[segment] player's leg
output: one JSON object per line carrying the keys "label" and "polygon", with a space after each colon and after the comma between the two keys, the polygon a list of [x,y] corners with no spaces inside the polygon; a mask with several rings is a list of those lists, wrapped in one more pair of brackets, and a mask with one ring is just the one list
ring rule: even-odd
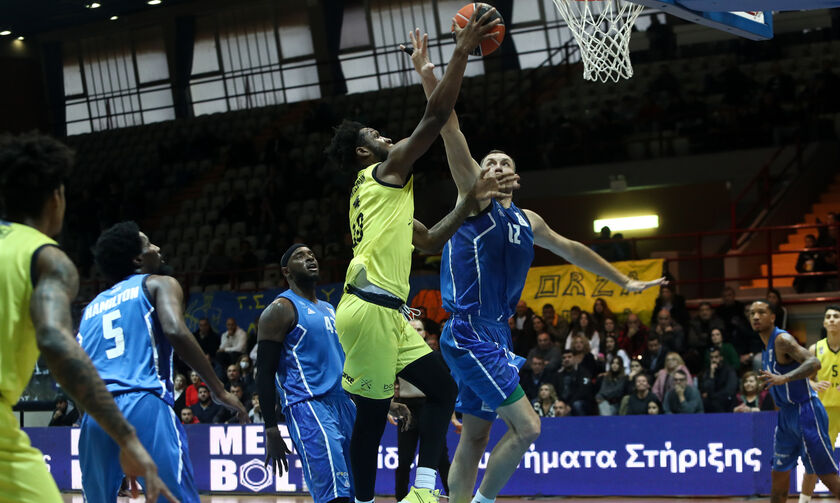
{"label": "player's leg", "polygon": [[350,445],[350,454],[356,498],[357,502],[368,502],[374,500],[378,450],[387,420],[387,416],[390,406],[390,399],[372,399],[356,395],[354,399],[357,407],[355,420]]}
{"label": "player's leg", "polygon": [[516,398],[516,393],[509,398],[515,399],[512,403],[502,405],[495,410],[505,421],[508,426],[509,430],[497,444],[491,453],[484,476],[478,491],[484,500],[477,503],[484,503],[488,500],[494,500],[512,475],[523,456],[533,442],[539,437],[541,422],[524,393]]}
{"label": "player's leg", "polygon": [[31,446],[30,439],[18,426],[18,419],[12,412],[10,406],[0,403],[0,503],[60,503],[62,498],[57,487],[44,462],[43,454]]}
{"label": "player's leg", "polygon": [[356,414],[356,406],[347,394],[343,392],[336,400],[336,407],[341,437],[340,445],[344,459],[344,463],[348,471],[349,491],[348,501],[353,502],[355,497],[355,492],[353,474],[353,469],[350,456],[350,446]]}
{"label": "player's leg", "polygon": [[468,503],[472,498],[477,479],[478,466],[489,441],[489,435],[493,422],[465,413],[462,418],[462,429],[460,438],[450,467],[448,479],[449,487],[449,503]]}
{"label": "player's leg", "polygon": [[86,501],[108,503],[116,502],[117,497],[124,475],[119,462],[119,447],[103,429],[88,414],[82,418],[78,445],[80,467],[82,478],[82,488]]}
{"label": "player's leg", "polygon": [[771,473],[771,496],[770,503],[785,503],[787,500],[790,484],[790,471],[783,471],[779,472],[774,470]]}
{"label": "player's leg", "polygon": [[803,403],[800,407],[800,426],[804,450],[803,463],[806,468],[806,472],[810,474],[816,473],[833,495],[840,498],[840,477],[838,477],[838,467],[833,456],[833,443],[829,437],[829,426],[827,412],[818,399],[812,398],[809,402]]}
{"label": "player's leg", "polygon": [[419,437],[419,430],[417,426],[416,421],[422,411],[422,405],[410,407],[414,422],[408,430],[404,431],[398,431],[397,435],[398,465],[395,471],[395,497],[397,501],[401,501],[408,493],[409,489],[410,473],[411,464],[413,463],[417,449]]}

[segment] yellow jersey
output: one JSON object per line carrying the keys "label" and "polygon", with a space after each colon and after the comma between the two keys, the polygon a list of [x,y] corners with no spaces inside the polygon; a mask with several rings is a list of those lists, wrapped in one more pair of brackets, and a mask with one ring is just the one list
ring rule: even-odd
{"label": "yellow jersey", "polygon": [[383,183],[376,179],[374,172],[379,162],[358,172],[355,183],[351,191],[349,217],[354,256],[347,270],[346,283],[357,286],[356,280],[363,271],[368,282],[406,301],[409,291],[409,278],[412,252],[414,201],[412,176],[403,187]]}
{"label": "yellow jersey", "polygon": [[33,324],[30,315],[30,301],[33,289],[32,272],[34,265],[33,260],[37,251],[46,245],[56,245],[56,242],[39,231],[29,226],[0,220],[0,400],[10,406],[16,404],[30,379],[39,355]]}
{"label": "yellow jersey", "polygon": [[825,391],[819,394],[819,398],[825,407],[840,407],[840,392],[836,389],[840,382],[840,352],[833,352],[829,346],[827,339],[822,339],[815,344],[816,355],[821,363],[821,369],[818,371],[816,381],[827,381],[831,382],[831,387]]}

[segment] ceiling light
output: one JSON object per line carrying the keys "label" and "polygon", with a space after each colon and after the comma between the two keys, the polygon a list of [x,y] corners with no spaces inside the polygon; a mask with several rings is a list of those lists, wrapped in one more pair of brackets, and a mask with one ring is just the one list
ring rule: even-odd
{"label": "ceiling light", "polygon": [[118,16],[116,15],[114,15],[109,18],[111,19],[109,20],[114,21],[118,19]]}
{"label": "ceiling light", "polygon": [[148,0],[147,3],[147,4],[152,5],[156,5],[160,4],[162,0]]}
{"label": "ceiling light", "polygon": [[17,39],[18,41],[22,41],[24,40],[24,36],[18,36]]}
{"label": "ceiling light", "polygon": [[94,2],[93,3],[87,4],[85,4],[85,7],[89,9],[95,9],[100,7],[101,5],[100,3]]}
{"label": "ceiling light", "polygon": [[654,214],[652,215],[645,215],[617,218],[598,219],[593,221],[593,230],[598,234],[604,226],[609,227],[612,232],[659,228],[659,216]]}
{"label": "ceiling light", "polygon": [[3,30],[1,31],[0,32],[0,36],[6,36],[11,34],[11,31],[9,30]]}

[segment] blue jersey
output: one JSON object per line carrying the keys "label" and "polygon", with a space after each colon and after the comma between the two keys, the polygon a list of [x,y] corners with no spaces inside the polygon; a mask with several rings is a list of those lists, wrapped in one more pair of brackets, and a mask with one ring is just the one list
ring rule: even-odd
{"label": "blue jersey", "polygon": [[341,383],[344,355],[335,328],[335,312],[331,304],[324,301],[312,302],[299,296],[290,289],[280,294],[277,298],[285,298],[291,302],[296,312],[295,326],[285,337],[275,381],[281,398],[281,405],[285,408],[296,403],[335,392],[342,392]]}
{"label": "blue jersey", "polygon": [[111,393],[118,394],[133,391],[150,391],[172,405],[172,348],[162,331],[145,284],[148,275],[132,275],[97,296],[84,310],[78,336],[79,343],[89,356]]}
{"label": "blue jersey", "polygon": [[507,209],[493,199],[491,203],[482,213],[466,220],[444,247],[441,268],[441,290],[443,306],[450,313],[466,314],[499,321],[505,320],[512,316],[521,293],[534,256],[534,237],[529,221],[521,210],[513,204]]}
{"label": "blue jersey", "polygon": [[[817,394],[810,386],[807,379],[801,379],[789,382],[783,385],[774,386],[770,388],[770,393],[777,406],[783,408],[786,406],[797,406],[808,401],[812,398],[817,398]],[[799,363],[794,361],[788,364],[781,364],[776,360],[775,345],[775,341],[778,335],[782,333],[788,333],[775,326],[762,356],[762,368],[774,374],[785,374],[799,367]]]}

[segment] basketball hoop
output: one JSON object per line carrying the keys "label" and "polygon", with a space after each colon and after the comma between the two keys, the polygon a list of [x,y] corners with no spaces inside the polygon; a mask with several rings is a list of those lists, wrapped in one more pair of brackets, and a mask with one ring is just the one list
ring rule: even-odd
{"label": "basketball hoop", "polygon": [[580,47],[581,57],[584,65],[583,78],[588,80],[605,82],[610,81],[617,82],[622,78],[626,79],[634,76],[629,53],[629,43],[634,23],[645,6],[622,0],[553,0]]}

